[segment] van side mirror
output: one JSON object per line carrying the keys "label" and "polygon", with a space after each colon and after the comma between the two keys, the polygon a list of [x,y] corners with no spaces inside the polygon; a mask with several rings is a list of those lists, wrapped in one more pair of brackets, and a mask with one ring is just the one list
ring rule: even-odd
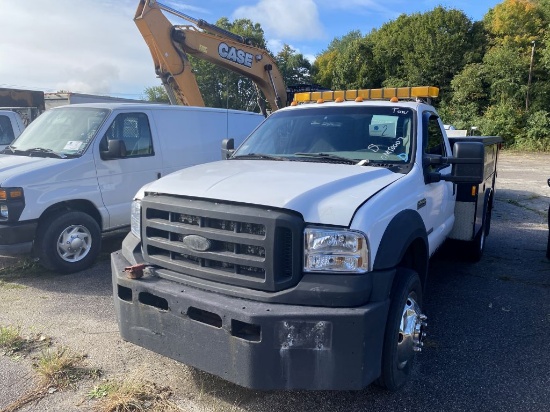
{"label": "van side mirror", "polygon": [[479,142],[456,142],[453,148],[453,157],[446,157],[434,155],[426,155],[423,160],[424,166],[442,164],[452,164],[452,173],[444,176],[439,173],[429,173],[427,177],[428,183],[440,182],[441,180],[456,183],[466,183],[479,184],[483,182],[484,178],[484,167],[485,149],[483,143]]}
{"label": "van side mirror", "polygon": [[224,160],[229,159],[234,152],[235,151],[234,146],[234,140],[233,138],[229,138],[227,139],[223,139],[222,142],[222,147],[221,152],[223,161]]}
{"label": "van side mirror", "polygon": [[114,139],[112,140],[108,140],[108,147],[107,151],[100,151],[101,158],[104,160],[109,160],[122,158],[126,157],[127,152],[125,144],[123,140]]}

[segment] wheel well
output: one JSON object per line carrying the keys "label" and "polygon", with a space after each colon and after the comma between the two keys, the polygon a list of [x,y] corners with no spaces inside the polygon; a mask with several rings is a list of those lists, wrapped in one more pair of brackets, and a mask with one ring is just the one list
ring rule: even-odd
{"label": "wheel well", "polygon": [[85,200],[72,200],[55,204],[51,206],[44,211],[39,219],[39,225],[43,223],[48,217],[60,211],[79,211],[87,214],[93,218],[99,225],[100,229],[103,227],[102,223],[102,219],[100,214],[94,204],[89,201]]}
{"label": "wheel well", "polygon": [[411,269],[417,272],[422,283],[422,287],[425,288],[428,269],[428,253],[425,242],[421,239],[417,238],[409,245],[402,258],[398,266]]}

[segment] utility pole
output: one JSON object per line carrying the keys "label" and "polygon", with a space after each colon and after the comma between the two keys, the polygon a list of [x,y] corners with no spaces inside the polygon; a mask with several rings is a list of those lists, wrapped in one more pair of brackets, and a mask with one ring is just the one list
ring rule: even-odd
{"label": "utility pole", "polygon": [[535,45],[535,41],[532,41],[532,47],[530,64],[528,80],[526,98],[526,112],[529,108],[529,94],[532,77],[533,63],[534,59]]}

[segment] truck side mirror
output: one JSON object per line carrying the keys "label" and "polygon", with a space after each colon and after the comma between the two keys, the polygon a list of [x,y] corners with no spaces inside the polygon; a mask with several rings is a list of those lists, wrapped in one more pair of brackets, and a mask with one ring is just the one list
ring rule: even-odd
{"label": "truck side mirror", "polygon": [[229,138],[227,139],[223,139],[222,142],[222,147],[221,152],[223,161],[224,160],[229,159],[234,152],[235,151],[234,146],[234,140],[233,138]]}
{"label": "truck side mirror", "polygon": [[101,158],[104,160],[109,160],[122,158],[126,157],[126,153],[127,153],[125,144],[123,140],[113,139],[108,141],[108,147],[107,151],[100,151]]}
{"label": "truck side mirror", "polygon": [[454,144],[453,151],[455,159],[450,177],[454,178],[451,181],[466,183],[479,184],[483,182],[484,178],[484,167],[485,149],[483,143],[479,142],[458,142]]}
{"label": "truck side mirror", "polygon": [[455,142],[453,149],[454,156],[448,158],[441,156],[427,155],[423,160],[425,165],[436,164],[452,164],[452,173],[444,176],[439,173],[429,173],[427,177],[427,183],[431,183],[438,182],[442,180],[457,183],[466,183],[479,184],[483,182],[484,178],[484,169],[485,149],[483,143],[479,142]]}

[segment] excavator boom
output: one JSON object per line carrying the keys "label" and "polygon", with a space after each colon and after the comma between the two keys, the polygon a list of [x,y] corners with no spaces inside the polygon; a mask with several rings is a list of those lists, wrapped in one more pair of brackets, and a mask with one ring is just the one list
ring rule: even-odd
{"label": "excavator boom", "polygon": [[[191,55],[197,58],[205,60],[251,79],[261,91],[274,111],[287,105],[287,93],[285,83],[274,59],[266,50],[252,46],[248,40],[202,20],[195,19],[153,0],[141,0],[134,19],[152,54],[156,72],[165,86],[173,104],[205,106],[187,55]],[[173,26],[163,14],[161,10],[171,13],[195,24]]]}

